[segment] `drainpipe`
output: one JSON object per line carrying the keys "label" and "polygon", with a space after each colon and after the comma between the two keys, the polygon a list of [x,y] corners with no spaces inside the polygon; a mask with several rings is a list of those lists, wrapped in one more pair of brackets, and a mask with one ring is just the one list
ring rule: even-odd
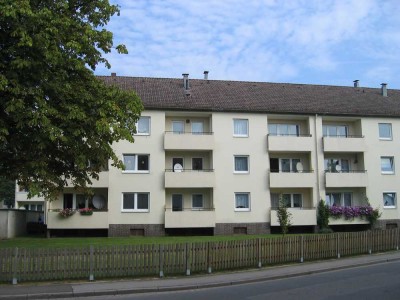
{"label": "drainpipe", "polygon": [[320,192],[320,177],[319,172],[320,172],[318,155],[319,155],[318,139],[317,134],[317,120],[318,114],[315,114],[315,120],[314,124],[315,134],[316,155],[315,153],[316,160],[316,164],[317,182],[317,197],[318,195],[317,203],[318,203],[321,197]]}

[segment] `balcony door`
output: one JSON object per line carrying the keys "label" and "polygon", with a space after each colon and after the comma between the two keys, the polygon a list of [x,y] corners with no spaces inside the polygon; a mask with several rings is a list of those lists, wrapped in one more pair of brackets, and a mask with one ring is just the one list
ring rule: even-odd
{"label": "balcony door", "polygon": [[172,121],[172,130],[174,134],[183,134],[184,132],[184,122],[182,121]]}
{"label": "balcony door", "polygon": [[182,194],[173,194],[172,197],[172,211],[182,211],[183,209],[183,198]]}
{"label": "balcony door", "polygon": [[192,134],[203,134],[204,130],[203,126],[203,122],[192,122]]}

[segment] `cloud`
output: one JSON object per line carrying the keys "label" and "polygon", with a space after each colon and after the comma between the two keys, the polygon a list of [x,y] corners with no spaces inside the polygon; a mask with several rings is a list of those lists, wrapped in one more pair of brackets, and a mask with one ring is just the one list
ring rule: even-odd
{"label": "cloud", "polygon": [[[297,81],[304,82],[303,74],[317,77],[305,83],[314,83],[319,78],[329,74],[334,77],[347,76],[344,65],[357,66],[364,69],[379,70],[378,59],[397,59],[400,39],[397,29],[400,22],[393,12],[396,6],[396,1],[381,2],[377,0],[317,1],[306,0],[290,1],[269,1],[243,0],[219,1],[215,0],[193,1],[170,0],[162,1],[134,0],[113,0],[121,6],[121,17],[113,17],[108,27],[114,34],[115,44],[123,43],[128,47],[129,55],[110,54],[106,56],[117,73],[132,76],[180,77],[183,72],[187,72],[196,78],[202,77],[203,70],[209,70],[211,79],[223,79],[269,81]],[[95,73],[102,74],[110,73],[100,66]],[[365,61],[365,64],[350,63],[344,64],[343,61]],[[338,79],[347,82],[348,78]],[[367,81],[369,75],[364,75]]]}

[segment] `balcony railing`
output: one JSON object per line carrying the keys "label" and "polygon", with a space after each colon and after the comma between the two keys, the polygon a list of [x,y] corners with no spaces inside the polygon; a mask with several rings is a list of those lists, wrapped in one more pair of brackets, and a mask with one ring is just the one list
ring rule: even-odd
{"label": "balcony railing", "polygon": [[177,208],[165,208],[165,228],[206,228],[215,227],[216,218],[214,208],[196,208],[184,209],[182,208],[177,210]]}
{"label": "balcony railing", "polygon": [[314,145],[311,134],[304,134],[296,135],[292,134],[284,135],[275,135],[267,134],[267,145],[268,151],[280,151],[303,152],[308,152],[312,151]]}
{"label": "balcony railing", "polygon": [[176,132],[166,131],[164,137],[164,149],[167,150],[213,150],[215,142],[214,141],[214,137],[213,132]]}
{"label": "balcony railing", "polygon": [[305,188],[314,187],[316,181],[315,176],[313,170],[304,170],[301,172],[275,172],[271,171],[269,174],[269,186],[272,188]]}
{"label": "balcony railing", "polygon": [[[317,225],[317,218],[316,209],[314,208],[306,208],[302,207],[300,208],[288,208],[289,213],[290,211],[291,217],[291,225],[294,226],[306,226]],[[278,220],[277,211],[276,209],[271,209],[271,226],[280,226],[280,224]]]}
{"label": "balcony railing", "polygon": [[59,213],[62,209],[49,209],[47,219],[47,228],[50,229],[106,229],[109,227],[108,218],[108,209],[94,210],[92,215],[83,215],[76,209],[74,214],[70,216],[66,217],[62,217]]}
{"label": "balcony railing", "polygon": [[348,135],[346,136],[327,136],[323,137],[323,146],[325,152],[364,152],[366,149],[365,138],[361,135]]}
{"label": "balcony railing", "polygon": [[215,177],[213,169],[207,169],[199,170],[185,169],[177,171],[173,171],[172,169],[166,169],[165,176],[165,188],[200,188],[207,187],[212,188],[215,184]]}
{"label": "balcony railing", "polygon": [[353,170],[345,171],[341,170],[340,172],[334,171],[336,172],[325,171],[325,183],[326,187],[332,187],[330,188],[339,187],[366,187],[368,184],[368,176],[366,170]]}

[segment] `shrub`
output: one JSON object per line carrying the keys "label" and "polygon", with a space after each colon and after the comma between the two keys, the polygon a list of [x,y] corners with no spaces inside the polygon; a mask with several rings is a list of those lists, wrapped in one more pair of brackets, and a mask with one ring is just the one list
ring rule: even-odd
{"label": "shrub", "polygon": [[278,219],[281,229],[283,235],[284,235],[288,232],[289,228],[291,225],[291,214],[287,209],[286,202],[285,204],[283,200],[282,193],[279,197],[279,203],[277,211],[277,215]]}

